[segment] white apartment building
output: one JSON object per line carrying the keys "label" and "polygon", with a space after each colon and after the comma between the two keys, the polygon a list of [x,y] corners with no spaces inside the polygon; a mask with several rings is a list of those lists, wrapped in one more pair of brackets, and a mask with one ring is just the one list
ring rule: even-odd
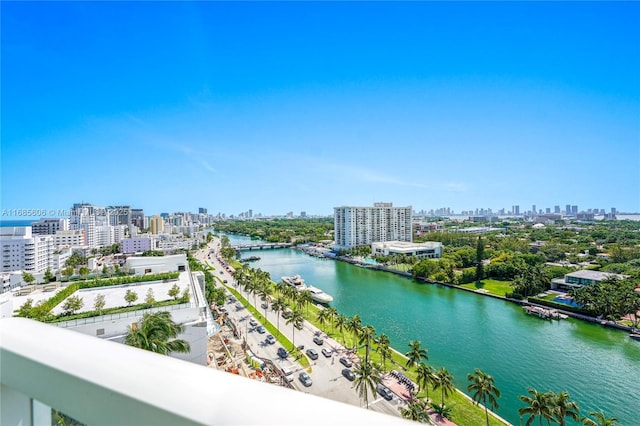
{"label": "white apartment building", "polygon": [[65,247],[69,246],[73,247],[78,246],[83,246],[87,245],[85,234],[84,230],[62,230],[56,232],[53,236],[55,248]]}
{"label": "white apartment building", "polygon": [[126,231],[127,225],[118,225],[114,226],[110,225],[104,225],[100,226],[96,226],[95,229],[95,246],[103,247],[112,245],[113,244],[119,244],[126,236]]}
{"label": "white apartment building", "polygon": [[71,211],[70,222],[70,230],[84,230],[86,239],[86,244],[91,248],[97,247],[96,240],[96,217],[95,212],[100,208],[87,204],[82,203],[80,204],[74,204],[74,205]]}
{"label": "white apartment building", "polygon": [[128,253],[143,252],[152,249],[152,239],[148,237],[133,237],[131,238],[126,238],[122,239],[121,244],[121,253]]}
{"label": "white apartment building", "polygon": [[31,224],[32,230],[32,235],[52,235],[59,231],[65,231],[69,229],[69,219],[53,218],[41,218],[40,220]]}
{"label": "white apartment building", "polygon": [[53,237],[49,235],[41,235],[33,236],[31,226],[24,227],[6,227],[0,228],[0,246],[2,253],[2,260],[0,264],[0,272],[21,271],[27,271],[31,273],[40,273],[51,267],[51,260],[54,247]]}
{"label": "white apartment building", "polygon": [[354,247],[368,245],[374,242],[395,241],[405,241],[412,242],[412,207],[393,207],[391,203],[378,202],[372,207],[365,207],[343,206],[334,208],[334,225],[335,229],[334,238],[336,249],[348,249]]}

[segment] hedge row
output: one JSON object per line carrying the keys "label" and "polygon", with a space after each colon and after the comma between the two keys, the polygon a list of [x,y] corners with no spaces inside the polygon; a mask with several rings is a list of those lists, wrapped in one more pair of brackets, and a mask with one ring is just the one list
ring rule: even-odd
{"label": "hedge row", "polygon": [[78,282],[74,282],[61,290],[41,304],[32,307],[26,317],[37,319],[41,321],[50,321],[57,317],[49,314],[57,305],[79,289],[85,289],[112,286],[126,284],[164,280],[177,279],[181,272],[169,272],[165,273],[119,277],[107,279]]}
{"label": "hedge row", "polygon": [[179,278],[180,272],[166,272],[168,273],[163,273],[144,275],[129,276],[104,279],[95,279],[91,281],[85,281],[79,283],[81,289],[101,287],[144,282],[164,280],[175,279]]}
{"label": "hedge row", "polygon": [[35,306],[30,310],[29,317],[40,320],[48,316],[51,311],[54,308],[65,299],[79,289],[79,283],[73,283],[58,292],[53,296],[45,301],[41,304]]}
{"label": "hedge row", "polygon": [[121,307],[114,307],[105,309],[101,312],[95,311],[88,311],[72,315],[66,315],[62,314],[45,318],[45,322],[49,322],[53,323],[88,318],[96,316],[131,312],[144,309],[154,308],[180,304],[189,302],[182,297],[177,298],[179,299],[161,301],[150,304],[144,303],[131,306]]}

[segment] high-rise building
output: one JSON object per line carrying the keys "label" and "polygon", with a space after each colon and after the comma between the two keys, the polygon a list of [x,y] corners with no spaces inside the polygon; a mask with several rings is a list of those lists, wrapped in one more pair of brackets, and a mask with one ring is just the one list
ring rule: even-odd
{"label": "high-rise building", "polygon": [[373,242],[396,241],[405,241],[412,242],[412,207],[393,207],[391,203],[384,203],[378,202],[372,207],[361,207],[343,206],[334,208],[335,245],[336,249],[347,249],[358,246],[369,245]]}
{"label": "high-rise building", "polygon": [[571,215],[571,205],[569,204],[567,204],[565,210],[565,214],[567,215]]}
{"label": "high-rise building", "polygon": [[534,203],[532,206],[532,211],[531,209],[532,215],[536,215],[537,213],[536,205]]}
{"label": "high-rise building", "polygon": [[106,209],[106,212],[109,217],[109,224],[113,226],[124,225],[131,226],[131,210],[130,206],[111,206]]}
{"label": "high-rise building", "polygon": [[33,273],[39,273],[44,272],[51,267],[54,247],[53,235],[39,235],[33,236],[31,226],[24,227],[4,227],[0,228],[0,245],[2,249],[2,261],[0,264],[0,272],[21,271],[27,271]]}
{"label": "high-rise building", "polygon": [[32,222],[31,226],[32,228],[32,235],[52,235],[59,231],[65,231],[69,229],[69,219],[55,218],[42,218],[36,222]]}
{"label": "high-rise building", "polygon": [[163,232],[164,230],[164,219],[160,216],[157,215],[150,218],[150,229],[152,234],[158,234]]}
{"label": "high-rise building", "polygon": [[201,214],[207,214],[207,208],[203,208],[201,206],[198,210],[198,213]]}
{"label": "high-rise building", "polygon": [[144,213],[143,209],[131,209],[131,224],[135,226],[139,229],[145,229]]}
{"label": "high-rise building", "polygon": [[571,213],[572,215],[576,215],[578,212],[578,207],[577,205],[573,205],[572,207],[571,205]]}
{"label": "high-rise building", "polygon": [[518,205],[516,205],[512,208],[514,209],[513,212],[514,215],[520,215],[520,206]]}
{"label": "high-rise building", "polygon": [[559,214],[561,211],[560,212],[560,207],[559,205],[555,205],[554,208],[554,212],[555,214]]}
{"label": "high-rise building", "polygon": [[100,218],[100,222],[102,222],[103,214],[105,210],[104,208],[85,203],[75,203],[71,209],[70,224],[70,230],[84,230],[87,245],[91,248],[96,247],[96,226],[97,218]]}

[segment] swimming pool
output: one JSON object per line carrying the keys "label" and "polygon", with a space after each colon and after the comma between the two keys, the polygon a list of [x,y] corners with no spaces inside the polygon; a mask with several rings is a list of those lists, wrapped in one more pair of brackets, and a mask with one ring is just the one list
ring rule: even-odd
{"label": "swimming pool", "polygon": [[578,304],[577,304],[573,298],[570,298],[566,296],[557,296],[551,301],[558,303],[564,304],[570,306],[578,308],[582,306]]}

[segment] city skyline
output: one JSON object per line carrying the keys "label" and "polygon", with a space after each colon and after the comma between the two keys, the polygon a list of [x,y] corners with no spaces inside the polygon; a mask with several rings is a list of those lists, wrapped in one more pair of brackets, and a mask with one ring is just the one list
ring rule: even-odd
{"label": "city skyline", "polygon": [[457,212],[478,208],[530,210],[533,204],[542,209],[568,205],[640,213],[640,30],[635,23],[640,7],[635,3],[242,3],[213,2],[157,3],[9,3],[2,3],[2,94],[1,209],[68,209],[81,199],[97,205],[130,205],[152,214],[208,208],[210,214],[252,211],[268,216],[289,212],[331,216],[334,207],[387,201],[419,211],[449,207]]}

